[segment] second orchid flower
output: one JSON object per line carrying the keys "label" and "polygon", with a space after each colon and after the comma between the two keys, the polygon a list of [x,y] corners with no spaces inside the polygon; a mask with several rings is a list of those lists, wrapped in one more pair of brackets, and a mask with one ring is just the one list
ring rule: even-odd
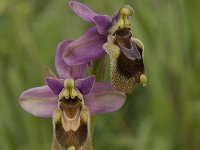
{"label": "second orchid flower", "polygon": [[141,41],[133,37],[131,31],[130,25],[129,18],[133,13],[133,9],[128,5],[124,6],[116,13],[111,17],[104,15],[100,15],[96,13],[85,5],[79,2],[71,1],[69,4],[70,8],[80,17],[87,22],[95,24],[97,26],[92,27],[82,36],[65,47],[65,50],[62,57],[66,64],[73,66],[87,63],[94,60],[98,59],[107,54],[110,56],[111,80],[113,85],[117,90],[125,92],[130,93],[136,83],[140,83],[146,86],[147,78],[145,74],[145,70],[143,60],[143,55],[144,47]]}

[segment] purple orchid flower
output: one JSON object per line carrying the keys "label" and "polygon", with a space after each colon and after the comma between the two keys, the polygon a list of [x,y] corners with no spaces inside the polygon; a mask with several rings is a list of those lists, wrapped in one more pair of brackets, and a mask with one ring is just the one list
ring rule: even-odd
{"label": "purple orchid flower", "polygon": [[64,48],[74,41],[68,41],[68,40],[60,43],[57,48],[56,57],[56,69],[59,75],[60,79],[49,77],[46,78],[46,83],[47,85],[30,89],[22,93],[20,97],[20,104],[24,110],[36,116],[49,118],[52,117],[53,113],[57,107],[60,93],[63,89],[65,80],[70,79],[74,80],[75,90],[80,93],[83,97],[85,105],[89,108],[91,115],[95,115],[101,113],[111,112],[116,110],[120,108],[124,104],[126,97],[124,93],[115,90],[109,82],[99,82],[95,83],[94,76],[84,78],[87,64],[85,64],[74,66],[68,66],[61,57],[66,49]]}
{"label": "purple orchid flower", "polygon": [[116,13],[111,17],[104,15],[100,15],[96,13],[85,5],[79,2],[75,1],[70,1],[69,5],[72,10],[86,22],[95,24],[95,26],[90,28],[87,32],[78,39],[66,46],[62,57],[66,64],[72,66],[77,65],[84,64],[93,60],[98,59],[107,54],[110,56],[111,79],[113,85],[116,89],[121,91],[130,93],[136,83],[140,83],[145,85],[147,81],[147,77],[145,75],[143,60],[143,51],[144,47],[141,41],[133,37],[131,31],[130,27],[129,18],[133,13],[133,9],[128,5],[124,6]]}
{"label": "purple orchid flower", "polygon": [[66,46],[74,41],[63,41],[58,45],[56,55],[56,69],[59,75],[59,78],[51,77],[46,77],[46,83],[47,85],[30,89],[22,93],[20,97],[20,104],[24,110],[36,116],[43,117],[53,117],[53,131],[54,131],[52,143],[52,150],[65,149],[79,149],[83,148],[89,142],[90,144],[90,115],[95,115],[101,113],[111,112],[117,110],[124,104],[126,97],[124,93],[117,91],[112,87],[111,83],[107,83],[103,82],[95,83],[95,77],[93,76],[85,77],[85,73],[87,64],[83,64],[75,66],[69,66],[65,64],[61,56],[62,56]]}

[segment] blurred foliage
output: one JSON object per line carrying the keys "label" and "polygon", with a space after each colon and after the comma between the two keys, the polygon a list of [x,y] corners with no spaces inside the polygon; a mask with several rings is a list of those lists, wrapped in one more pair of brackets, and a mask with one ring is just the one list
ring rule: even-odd
{"label": "blurred foliage", "polygon": [[[128,96],[127,102],[119,111],[108,114],[99,115],[96,120],[96,125],[93,143],[95,150],[170,150],[199,150],[200,146],[200,68],[200,28],[199,9],[200,1],[190,0],[85,0],[81,0],[85,3],[101,14],[111,14],[117,11],[122,5],[127,4],[131,5],[135,9],[135,14],[131,19],[134,36],[140,39],[145,44],[145,58],[146,70],[149,82],[147,87],[137,86],[132,94]],[[0,0],[0,93],[1,97],[0,104],[0,150],[49,150],[52,136],[52,130],[51,119],[47,119],[37,118],[23,111],[18,102],[18,99],[21,92],[29,88],[39,86],[44,84],[45,70],[49,67],[54,70],[54,57],[57,44],[64,39],[72,39],[77,38],[86,31],[85,30],[91,26],[84,22],[69,9],[67,0]]]}

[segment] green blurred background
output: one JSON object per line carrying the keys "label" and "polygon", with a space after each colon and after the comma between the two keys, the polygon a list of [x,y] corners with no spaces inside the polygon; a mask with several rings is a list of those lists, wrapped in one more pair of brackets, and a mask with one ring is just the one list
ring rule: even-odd
{"label": "green blurred background", "polygon": [[[148,77],[148,86],[144,88],[138,85],[132,94],[128,96],[127,102],[119,111],[112,113],[97,116],[93,145],[95,150],[200,150],[200,49],[200,1],[186,0],[80,0],[99,13],[111,15],[119,9],[122,5],[127,4],[131,5],[134,9],[135,13],[131,20],[134,35],[144,43],[145,49],[145,60],[146,70]],[[21,92],[29,88],[39,86],[44,84],[45,71],[48,66],[54,71],[54,57],[57,44],[64,39],[72,39],[77,38],[82,34],[91,26],[82,20],[69,9],[67,0],[1,0],[0,3],[0,150],[49,150],[52,136],[52,128],[51,119],[37,118],[23,111],[18,102],[18,99]]]}

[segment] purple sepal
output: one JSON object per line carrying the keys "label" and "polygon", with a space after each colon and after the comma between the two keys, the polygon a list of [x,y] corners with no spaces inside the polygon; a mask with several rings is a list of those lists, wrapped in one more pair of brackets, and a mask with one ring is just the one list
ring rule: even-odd
{"label": "purple sepal", "polygon": [[115,90],[111,84],[112,83],[95,83],[92,89],[88,95],[84,96],[85,103],[88,107],[89,108],[92,115],[99,114],[99,113],[103,113],[112,112],[117,110],[124,104],[126,97],[126,96],[123,92],[117,91]]}
{"label": "purple sepal", "polygon": [[64,61],[69,65],[73,65],[71,66],[83,64],[99,58],[106,54],[105,53],[104,49],[103,51],[102,45],[107,41],[106,36],[99,36],[99,34],[97,28],[98,27],[92,27],[83,35],[78,39],[72,42],[68,45],[65,48],[65,50],[63,56]]}
{"label": "purple sepal", "polygon": [[70,8],[80,17],[87,22],[93,23],[93,17],[97,15],[95,12],[85,5],[79,2],[75,1],[70,1],[69,4]]}
{"label": "purple sepal", "polygon": [[34,115],[35,116],[49,118],[53,117],[52,116],[54,111],[57,107],[58,96],[54,95],[51,90],[48,86],[40,86],[42,87],[38,87],[27,90],[23,92],[20,96],[20,101],[19,101],[22,108],[26,111]]}
{"label": "purple sepal", "polygon": [[55,63],[56,69],[59,75],[59,77],[63,79],[68,78],[78,79],[79,78],[83,78],[85,75],[87,64],[83,64],[75,66],[70,66],[65,63],[63,59],[63,54],[65,50],[65,48],[73,41],[69,40],[65,40],[60,43],[59,44],[57,48],[56,53]]}
{"label": "purple sepal", "polygon": [[118,19],[118,17],[119,11],[118,11],[112,15],[111,19],[111,23],[112,25],[116,23]]}
{"label": "purple sepal", "polygon": [[98,29],[98,32],[101,34],[108,34],[108,30],[111,25],[111,21],[109,16],[105,15],[97,15],[99,16],[94,16],[93,18],[94,22],[96,25]]}

